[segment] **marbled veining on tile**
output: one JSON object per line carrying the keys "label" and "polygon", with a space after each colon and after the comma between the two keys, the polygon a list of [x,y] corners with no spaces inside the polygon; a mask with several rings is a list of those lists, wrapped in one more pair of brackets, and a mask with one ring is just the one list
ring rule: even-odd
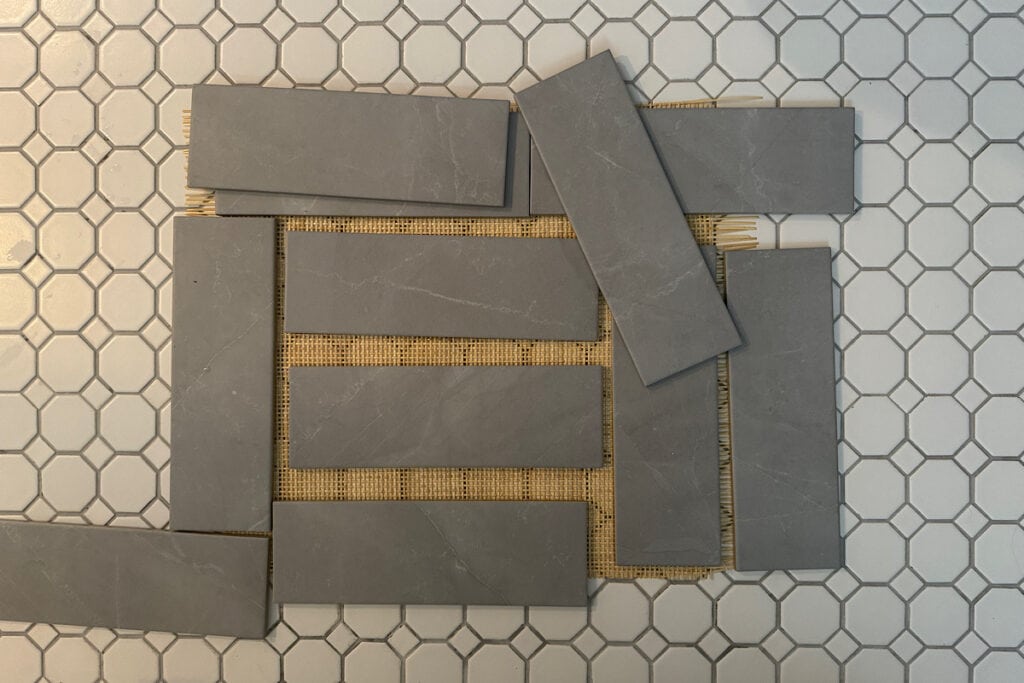
{"label": "marbled veining on tile", "polygon": [[285,304],[285,330],[296,332],[544,339],[595,339],[597,334],[597,288],[576,240],[327,233],[292,231],[287,234]]}
{"label": "marbled veining on tile", "polygon": [[504,198],[509,107],[501,101],[416,97],[387,97],[372,93],[332,93],[309,91],[286,93],[265,88],[200,86],[193,89],[193,110],[188,181],[191,187],[492,206],[502,206]]}
{"label": "marbled veining on tile", "polygon": [[299,603],[533,605],[569,606],[586,604],[586,504],[577,502],[435,501],[366,501],[358,502],[275,502],[274,601]]}
{"label": "marbled veining on tile", "polygon": [[289,374],[289,466],[299,467],[599,467],[602,462],[602,426],[601,367],[579,366],[360,367],[292,367]]}
{"label": "marbled veining on tile", "polygon": [[516,98],[536,144],[577,233],[581,245],[644,383],[648,385],[735,346],[740,341],[634,106],[610,52],[605,52],[517,94]]}

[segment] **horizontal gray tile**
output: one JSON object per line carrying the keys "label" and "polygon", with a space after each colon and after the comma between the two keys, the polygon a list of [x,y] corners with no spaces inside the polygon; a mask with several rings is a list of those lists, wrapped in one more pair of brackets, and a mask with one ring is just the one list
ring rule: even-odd
{"label": "horizontal gray tile", "polygon": [[838,568],[841,564],[831,265],[829,248],[731,252],[726,253],[726,283],[728,304],[744,338],[744,346],[729,353],[736,564],[739,570]]}
{"label": "horizontal gray tile", "polygon": [[272,467],[275,250],[275,220],[268,218],[176,218],[174,224],[174,256],[171,407],[172,421],[170,478],[172,487],[170,525],[172,529],[208,531],[269,531]]}
{"label": "horizontal gray tile", "polygon": [[[848,213],[853,211],[853,186],[854,110],[850,108],[788,108],[640,109],[641,116],[677,198],[687,213]],[[531,214],[560,214],[565,212],[542,162],[535,156],[531,165]]]}
{"label": "horizontal gray tile", "polygon": [[274,504],[274,600],[280,603],[429,604],[471,604],[579,606],[587,604],[586,554],[587,504],[582,502],[372,501],[364,502],[279,502]]}
{"label": "horizontal gray tile", "polygon": [[649,385],[735,346],[740,341],[638,114],[609,51],[603,53],[518,93],[516,97],[534,140],[575,229],[579,241],[644,384]]}
{"label": "horizontal gray tile", "polygon": [[[616,329],[613,350],[614,372],[613,376],[616,563],[623,565],[718,565],[721,561],[720,481],[718,437],[717,359],[711,359],[648,387],[643,385]],[[716,251],[711,247],[701,248],[713,271]]]}
{"label": "horizontal gray tile", "polygon": [[290,368],[289,466],[298,468],[409,467],[599,467],[602,463],[602,400],[600,366],[452,366],[360,367],[294,367]]}
{"label": "horizontal gray tile", "polygon": [[576,239],[550,239],[289,232],[287,237],[285,327],[290,332],[346,333],[351,334],[556,339],[595,339],[597,334],[597,288]]}
{"label": "horizontal gray tile", "polygon": [[18,621],[261,638],[266,634],[268,543],[267,538],[179,533],[133,529],[3,521],[0,530],[0,619]]}
{"label": "horizontal gray tile", "polygon": [[530,177],[529,136],[518,112],[512,112],[509,119],[508,164],[506,171],[504,205],[495,207],[429,203],[401,202],[381,200],[225,190],[217,190],[215,194],[216,213],[220,215],[307,215],[330,216],[457,217],[522,217],[530,215]]}
{"label": "horizontal gray tile", "polygon": [[234,86],[199,85],[193,88],[188,181],[191,187],[425,202],[501,206],[504,202],[508,105],[505,101]]}

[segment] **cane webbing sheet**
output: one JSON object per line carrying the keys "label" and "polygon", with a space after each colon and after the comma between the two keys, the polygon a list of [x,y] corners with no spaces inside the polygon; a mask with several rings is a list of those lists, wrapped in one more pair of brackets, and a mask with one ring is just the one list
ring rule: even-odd
{"label": "cane webbing sheet", "polygon": [[[723,566],[719,567],[622,566],[615,564],[612,429],[611,317],[604,299],[600,300],[598,341],[553,341],[372,336],[284,333],[283,324],[285,232],[296,230],[400,234],[495,236],[530,238],[574,238],[571,222],[563,215],[522,218],[479,218],[301,217],[278,217],[275,439],[275,500],[551,500],[586,501],[589,505],[588,572],[592,577],[694,579],[733,565],[732,508],[727,393],[727,370],[723,357],[719,360],[720,462],[721,469]],[[289,398],[286,378],[290,366],[383,365],[489,365],[493,364],[532,365],[567,364],[599,365],[603,367],[603,466],[596,469],[334,469],[297,470],[288,466],[288,440]],[[698,243],[718,245],[720,249],[741,249],[756,246],[753,217],[687,216]],[[189,192],[187,214],[214,215],[212,192]],[[714,106],[714,102],[680,103],[670,106]],[[721,286],[722,271],[720,258],[717,277]],[[190,120],[186,111],[186,136]]]}

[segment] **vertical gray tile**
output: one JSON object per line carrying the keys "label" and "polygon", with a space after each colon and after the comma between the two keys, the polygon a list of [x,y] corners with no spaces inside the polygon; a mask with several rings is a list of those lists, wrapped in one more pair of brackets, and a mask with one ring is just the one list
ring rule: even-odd
{"label": "vertical gray tile", "polygon": [[509,108],[505,101],[232,86],[197,85],[193,90],[188,177],[189,187],[492,206],[503,205]]}
{"label": "vertical gray tile", "polygon": [[74,525],[0,521],[0,618],[7,620],[258,638],[265,636],[269,539]]}
{"label": "vertical gray tile", "polygon": [[[643,385],[616,329],[614,333],[613,363],[615,511],[616,562],[621,565],[718,565],[721,561],[720,479],[718,438],[717,359],[711,359],[650,386]],[[714,268],[715,250],[711,247],[701,248],[710,268]]]}
{"label": "vertical gray tile", "polygon": [[366,501],[358,502],[275,502],[274,597],[276,602],[382,604],[475,604],[577,606],[587,604],[586,575],[587,503],[578,502],[431,501]]}
{"label": "vertical gray tile", "polygon": [[597,287],[576,240],[303,232],[287,233],[285,328],[291,332],[546,339],[595,339],[597,334]]}
{"label": "vertical gray tile", "polygon": [[[853,211],[853,186],[854,110],[850,108],[788,108],[640,109],[640,115],[679,202],[687,213],[848,213]],[[561,214],[565,212],[542,162],[535,154],[531,164],[531,214]]]}
{"label": "vertical gray tile", "polygon": [[576,231],[579,241],[645,385],[649,385],[739,344],[737,332],[709,274],[680,207],[610,53],[605,52],[519,93],[516,97],[533,138]]}
{"label": "vertical gray tile", "polygon": [[602,411],[601,367],[595,366],[450,366],[358,367],[292,367],[289,374],[289,466],[296,467],[599,467],[602,463],[601,425]]}
{"label": "vertical gray tile", "polygon": [[734,503],[737,570],[833,568],[841,563],[833,333],[831,262],[829,248],[726,252],[727,300],[745,343],[729,354]]}
{"label": "vertical gray tile", "polygon": [[522,217],[530,215],[530,149],[529,136],[518,112],[512,112],[509,117],[508,140],[508,164],[506,170],[504,204],[496,207],[429,203],[403,202],[382,200],[227,190],[216,190],[215,195],[216,212],[220,215],[282,215],[432,217]]}
{"label": "vertical gray tile", "polygon": [[172,342],[171,529],[213,531],[269,531],[272,468],[275,247],[275,223],[271,218],[211,218],[177,217],[174,223],[173,323]]}

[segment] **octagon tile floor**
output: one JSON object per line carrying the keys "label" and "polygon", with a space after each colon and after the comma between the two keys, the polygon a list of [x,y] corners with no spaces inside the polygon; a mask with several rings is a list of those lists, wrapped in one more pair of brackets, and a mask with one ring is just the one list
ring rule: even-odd
{"label": "octagon tile floor", "polygon": [[171,215],[183,207],[181,111],[195,82],[250,83],[502,98],[599,50],[612,48],[639,101],[758,94],[761,105],[844,104],[858,108],[857,213],[851,216],[762,216],[758,236],[765,248],[828,244],[834,251],[835,322],[847,567],[835,572],[732,573],[695,583],[594,581],[590,610],[434,607],[285,606],[265,642],[0,622],[0,670],[5,681],[279,681],[585,681],[851,682],[1024,681],[1024,528],[1024,339],[1024,147],[1024,28],[1020,0],[408,0],[352,0],[340,8],[329,0],[3,0],[0,20],[0,514],[18,519],[157,527],[167,524]]}

